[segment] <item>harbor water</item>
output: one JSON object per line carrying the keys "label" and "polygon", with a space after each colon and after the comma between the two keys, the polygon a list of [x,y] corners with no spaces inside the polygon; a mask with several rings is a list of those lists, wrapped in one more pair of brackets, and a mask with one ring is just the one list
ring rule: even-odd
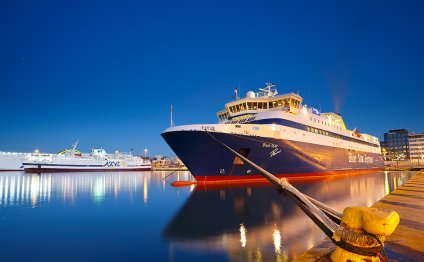
{"label": "harbor water", "polygon": [[[210,261],[290,261],[326,237],[313,222],[285,196],[281,195],[270,185],[219,187],[192,186],[177,188],[171,186],[172,181],[192,179],[189,172],[178,172],[163,180],[171,172],[131,172],[28,174],[20,172],[1,172],[0,177],[0,261]],[[370,206],[412,177],[414,172],[381,171],[362,175],[348,175],[308,181],[293,181],[294,186],[304,193],[315,198],[340,211],[348,206],[359,205]]]}

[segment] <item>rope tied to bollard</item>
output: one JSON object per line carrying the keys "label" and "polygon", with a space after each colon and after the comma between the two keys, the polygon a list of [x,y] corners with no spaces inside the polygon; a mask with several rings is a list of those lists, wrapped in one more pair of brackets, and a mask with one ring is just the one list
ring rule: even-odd
{"label": "rope tied to bollard", "polygon": [[[354,232],[336,224],[335,222],[341,223],[342,219],[342,214],[317,200],[304,194],[291,185],[286,178],[280,179],[242,155],[218,139],[209,132],[207,132],[208,135],[236,156],[256,169],[269,181],[276,186],[279,193],[287,195],[290,198],[309,216],[332,241],[337,246],[349,252],[364,256],[382,257],[383,253],[387,262],[389,261],[380,237],[375,235],[364,232]],[[348,243],[351,242],[358,244],[358,246]],[[365,245],[371,246],[366,248]]]}

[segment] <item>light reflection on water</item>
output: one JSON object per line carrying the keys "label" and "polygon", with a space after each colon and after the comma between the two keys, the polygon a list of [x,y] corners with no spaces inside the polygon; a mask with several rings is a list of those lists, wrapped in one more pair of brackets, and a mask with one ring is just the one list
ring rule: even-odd
{"label": "light reflection on water", "polygon": [[[167,174],[164,172],[155,172],[152,176],[152,172],[118,172],[96,173],[98,172],[64,173],[30,174],[19,172],[0,172],[0,207],[24,205],[31,205],[36,208],[39,203],[50,202],[53,193],[56,198],[61,198],[66,202],[72,202],[82,195],[91,195],[94,202],[100,203],[104,200],[106,196],[113,196],[117,200],[121,194],[133,195],[142,190],[144,203],[146,204],[148,200],[149,186],[152,182],[161,185],[164,191],[169,185],[165,180],[161,179]],[[183,179],[187,180],[191,179],[191,175],[187,172],[180,172],[177,179]]]}
{"label": "light reflection on water", "polygon": [[[170,172],[59,173],[55,174],[26,174],[18,172],[5,172],[0,174],[0,248],[10,252],[0,252],[0,260],[5,261],[13,257],[15,261],[25,260],[41,261],[47,259],[40,254],[16,254],[24,240],[36,250],[49,242],[57,253],[66,252],[68,246],[81,245],[79,250],[68,257],[68,261],[93,261],[99,253],[110,259],[186,261],[202,259],[217,261],[289,261],[324,238],[324,234],[288,199],[280,195],[272,186],[256,186],[205,188],[193,185],[185,188],[172,188],[168,180],[163,180]],[[339,177],[312,181],[293,182],[298,189],[340,211],[347,206],[358,205],[370,206],[410,178],[413,172],[378,172],[371,174]],[[172,180],[190,180],[189,172],[178,172],[167,179]],[[68,232],[67,227],[81,228],[79,232]],[[59,226],[53,229],[52,221],[61,221]],[[85,220],[95,220],[96,224],[87,225]],[[57,233],[64,243],[56,244]],[[39,230],[43,230],[43,241],[40,240]],[[106,230],[108,242],[102,242]],[[49,221],[44,227],[39,221]],[[123,231],[127,238],[122,238]],[[18,221],[26,221],[24,225]]]}

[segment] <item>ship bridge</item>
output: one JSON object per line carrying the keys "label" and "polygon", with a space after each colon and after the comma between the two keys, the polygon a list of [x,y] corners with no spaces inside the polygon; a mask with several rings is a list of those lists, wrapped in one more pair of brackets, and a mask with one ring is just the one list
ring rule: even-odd
{"label": "ship bridge", "polygon": [[230,120],[239,120],[248,118],[259,112],[274,111],[285,111],[290,113],[297,114],[301,106],[303,100],[301,96],[294,93],[290,93],[282,95],[277,95],[278,91],[273,84],[267,83],[265,88],[259,89],[261,91],[259,92],[248,91],[245,98],[239,98],[236,91],[236,100],[230,102],[225,105],[225,109],[216,113],[220,122],[224,122]]}

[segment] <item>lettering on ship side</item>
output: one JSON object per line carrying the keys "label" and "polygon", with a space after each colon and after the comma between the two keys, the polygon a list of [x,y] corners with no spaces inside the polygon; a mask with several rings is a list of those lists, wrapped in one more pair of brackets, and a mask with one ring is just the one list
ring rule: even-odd
{"label": "lettering on ship side", "polygon": [[262,145],[263,148],[278,148],[278,145],[276,144],[264,142]]}
{"label": "lettering on ship side", "polygon": [[215,127],[205,126],[201,126],[201,130],[206,131],[215,131]]}
{"label": "lettering on ship side", "polygon": [[349,152],[348,155],[348,162],[351,163],[365,163],[372,164],[374,162],[374,158],[366,155],[362,155],[358,153],[359,154],[354,154]]}
{"label": "lettering on ship side", "polygon": [[262,145],[263,148],[272,148],[273,150],[269,153],[270,157],[272,157],[280,153],[281,153],[281,149],[279,149],[277,144],[270,143],[264,142]]}
{"label": "lettering on ship side", "polygon": [[120,167],[120,162],[118,161],[107,161],[104,165],[104,167]]}
{"label": "lettering on ship side", "polygon": [[276,148],[269,153],[270,155],[270,157],[272,157],[280,153],[281,153],[281,149],[277,148]]}

